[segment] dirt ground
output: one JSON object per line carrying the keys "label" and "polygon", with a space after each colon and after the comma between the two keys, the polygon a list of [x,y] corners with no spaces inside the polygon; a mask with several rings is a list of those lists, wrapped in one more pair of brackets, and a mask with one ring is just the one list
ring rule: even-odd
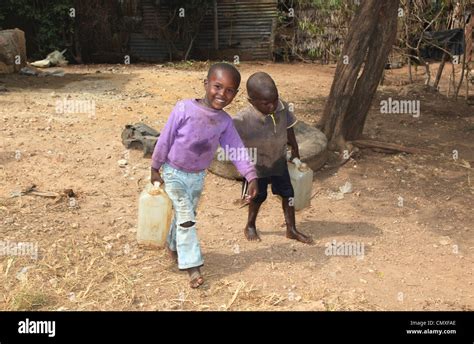
{"label": "dirt ground", "polygon": [[[257,222],[263,242],[249,243],[243,236],[246,208],[239,209],[233,202],[240,194],[240,184],[208,173],[198,213],[198,229],[205,260],[203,271],[206,281],[199,290],[190,290],[186,273],[179,271],[163,251],[142,249],[136,242],[138,196],[149,176],[150,159],[143,158],[140,151],[126,151],[121,142],[121,132],[126,124],[142,121],[161,131],[175,102],[181,98],[202,97],[206,63],[121,66],[117,65],[68,66],[64,77],[32,77],[17,75],[0,75],[0,83],[9,91],[0,93],[0,240],[12,243],[27,242],[37,244],[38,258],[9,254],[0,255],[0,310],[411,310],[474,310],[473,284],[474,248],[473,224],[474,184],[474,110],[462,98],[456,102],[445,97],[447,80],[443,80],[440,94],[426,91],[421,87],[406,86],[407,70],[387,71],[384,86],[380,87],[367,121],[364,135],[369,138],[433,150],[431,155],[388,154],[365,149],[340,168],[327,167],[315,173],[311,207],[296,213],[300,230],[313,236],[316,245],[309,246],[286,239],[280,200],[272,195],[264,205]],[[244,82],[252,72],[264,70],[273,76],[284,99],[295,104],[295,113],[300,120],[313,124],[320,118],[335,70],[335,65],[245,63],[240,66]],[[420,100],[421,113],[418,119],[409,114],[381,114],[380,101],[388,98]],[[56,103],[65,100],[95,101],[96,114],[58,113]],[[363,245],[365,254],[356,256],[328,255],[325,248],[334,241]],[[39,191],[60,193],[62,197],[46,197],[35,195],[13,196],[34,183]],[[228,110],[232,115],[247,102],[243,88]],[[353,184],[353,192],[338,200],[332,196],[347,181]],[[65,189],[73,189],[74,199],[63,195]],[[119,167],[119,159],[127,159],[128,165]],[[420,69],[415,79],[423,80]]]}

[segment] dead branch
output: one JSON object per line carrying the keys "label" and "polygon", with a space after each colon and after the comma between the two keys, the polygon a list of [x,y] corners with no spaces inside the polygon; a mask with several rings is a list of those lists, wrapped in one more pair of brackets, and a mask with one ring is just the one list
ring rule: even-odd
{"label": "dead branch", "polygon": [[402,146],[397,144],[381,142],[382,141],[364,140],[356,140],[351,142],[352,144],[360,148],[375,148],[387,150],[392,151],[408,153],[413,154],[421,154],[434,155],[437,153],[430,150],[418,148]]}

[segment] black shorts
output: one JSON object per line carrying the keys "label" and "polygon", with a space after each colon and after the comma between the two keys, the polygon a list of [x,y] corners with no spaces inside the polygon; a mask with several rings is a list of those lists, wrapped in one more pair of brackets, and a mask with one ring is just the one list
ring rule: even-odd
{"label": "black shorts", "polygon": [[[272,183],[272,192],[274,195],[278,195],[283,198],[287,198],[294,197],[294,192],[289,175],[288,168],[286,168],[282,176],[273,176],[261,178],[257,179],[259,192],[252,202],[261,203],[265,201],[267,197],[268,193],[267,192],[268,184]],[[242,190],[242,199],[247,192],[248,182],[244,179]]]}

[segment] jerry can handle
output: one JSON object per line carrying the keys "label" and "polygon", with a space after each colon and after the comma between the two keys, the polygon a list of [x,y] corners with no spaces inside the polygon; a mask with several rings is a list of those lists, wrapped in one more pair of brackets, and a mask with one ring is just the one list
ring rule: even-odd
{"label": "jerry can handle", "polygon": [[149,194],[153,196],[156,196],[162,193],[163,191],[160,187],[160,182],[157,182],[157,181],[153,183],[152,186],[148,191]]}
{"label": "jerry can handle", "polygon": [[292,161],[292,163],[296,165],[297,168],[299,168],[302,164],[301,160],[297,158],[294,158]]}

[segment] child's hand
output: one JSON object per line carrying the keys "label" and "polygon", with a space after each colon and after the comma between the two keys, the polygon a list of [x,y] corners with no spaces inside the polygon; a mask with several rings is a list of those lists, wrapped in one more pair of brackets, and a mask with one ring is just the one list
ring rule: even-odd
{"label": "child's hand", "polygon": [[291,151],[291,156],[289,161],[292,162],[295,158],[299,158],[297,159],[301,160],[300,158],[299,151],[296,147],[296,149],[292,148]]}
{"label": "child's hand", "polygon": [[294,158],[296,158],[300,159],[299,151],[298,146],[296,139],[295,133],[293,128],[289,128],[288,130],[287,128],[288,145],[289,144],[291,148],[291,154],[290,161],[293,161]]}
{"label": "child's hand", "polygon": [[164,182],[158,170],[157,170],[152,167],[151,170],[151,184],[155,184],[153,183],[158,182],[160,183],[160,186],[164,184]]}
{"label": "child's hand", "polygon": [[257,179],[253,179],[248,185],[247,195],[245,199],[248,202],[256,197],[258,193],[258,186]]}

